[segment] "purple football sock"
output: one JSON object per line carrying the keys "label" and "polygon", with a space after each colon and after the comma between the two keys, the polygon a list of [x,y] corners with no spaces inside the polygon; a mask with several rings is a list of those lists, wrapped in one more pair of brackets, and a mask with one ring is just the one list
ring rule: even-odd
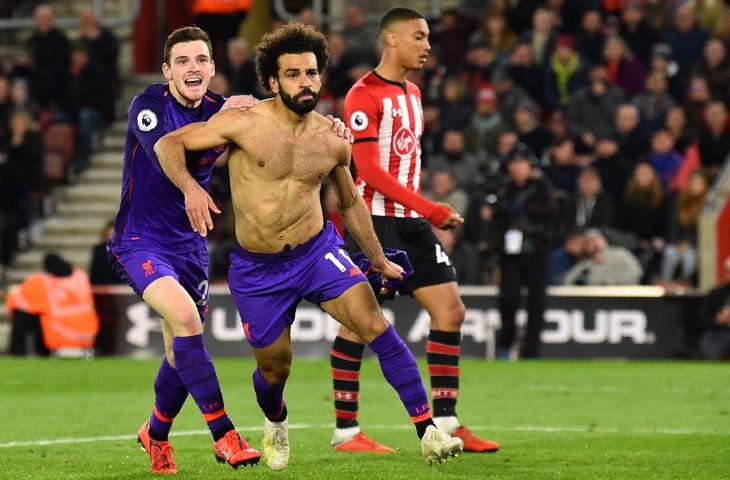
{"label": "purple football sock", "polygon": [[198,407],[216,440],[234,427],[225,412],[223,398],[212,360],[204,346],[203,334],[186,337],[173,337],[173,350],[178,373]]}
{"label": "purple football sock", "polygon": [[253,372],[253,382],[258,404],[265,415],[271,422],[282,422],[286,417],[286,406],[283,398],[284,384],[273,386],[268,383],[263,376],[258,368]]}
{"label": "purple football sock", "polygon": [[414,423],[431,418],[430,407],[427,396],[415,359],[410,351],[398,335],[392,325],[389,325],[387,330],[368,345],[377,354],[383,374],[390,385],[397,391],[402,402]]}
{"label": "purple football sock", "polygon": [[150,418],[150,436],[154,439],[160,441],[167,440],[174,419],[182,407],[188,395],[188,391],[177,372],[169,363],[165,355],[158,371],[158,373],[154,383],[155,401],[152,414]]}

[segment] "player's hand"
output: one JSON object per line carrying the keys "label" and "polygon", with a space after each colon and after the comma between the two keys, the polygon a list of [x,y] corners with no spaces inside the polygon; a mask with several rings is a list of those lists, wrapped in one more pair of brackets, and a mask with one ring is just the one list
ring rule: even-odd
{"label": "player's hand", "polygon": [[196,183],[184,192],[186,213],[194,231],[203,237],[207,236],[208,231],[213,229],[213,224],[210,211],[219,214],[221,213],[208,193],[198,184]]}
{"label": "player's hand", "polygon": [[331,115],[327,115],[327,119],[333,122],[332,130],[336,133],[338,137],[349,140],[350,144],[354,143],[354,137],[350,130],[342,120]]}
{"label": "player's hand", "polygon": [[463,217],[448,204],[444,203],[435,203],[436,206],[428,218],[429,222],[433,225],[442,230],[448,230],[457,228],[464,223]]}
{"label": "player's hand", "polygon": [[404,269],[397,264],[386,259],[384,264],[378,265],[372,264],[370,269],[381,273],[383,277],[383,285],[379,292],[382,294],[388,293],[388,279],[403,280],[403,275]]}
{"label": "player's hand", "polygon": [[255,105],[260,102],[258,99],[250,95],[233,95],[226,100],[221,109],[234,108],[241,110],[245,110]]}

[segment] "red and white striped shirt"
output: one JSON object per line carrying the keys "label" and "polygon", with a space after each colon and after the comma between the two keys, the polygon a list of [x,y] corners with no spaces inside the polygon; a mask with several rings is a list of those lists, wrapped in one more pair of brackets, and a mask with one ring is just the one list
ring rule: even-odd
{"label": "red and white striped shirt", "polygon": [[[424,128],[420,88],[412,82],[397,83],[383,78],[374,72],[370,72],[356,82],[347,94],[345,101],[345,116],[347,124],[355,138],[355,144],[367,142],[377,142],[379,155],[379,165],[385,175],[389,174],[396,179],[401,186],[416,194],[421,191],[421,150],[420,141]],[[356,153],[355,160],[358,171],[356,184],[372,215],[405,218],[420,218],[419,213],[388,197],[387,192],[379,192],[370,187],[360,175],[361,165]]]}

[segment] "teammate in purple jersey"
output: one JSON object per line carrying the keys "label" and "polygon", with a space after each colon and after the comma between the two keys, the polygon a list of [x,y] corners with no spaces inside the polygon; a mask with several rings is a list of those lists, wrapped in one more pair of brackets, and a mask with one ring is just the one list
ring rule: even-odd
{"label": "teammate in purple jersey", "polygon": [[[330,122],[314,111],[322,86],[320,75],[326,67],[328,56],[325,37],[311,27],[292,23],[264,36],[257,48],[257,68],[260,82],[276,95],[273,100],[260,103],[243,112],[232,109],[220,112],[205,123],[194,123],[165,136],[154,147],[167,174],[182,191],[194,180],[185,166],[185,150],[202,151],[232,142],[229,166],[238,246],[232,254],[228,281],[258,366],[253,375],[255,394],[265,417],[261,452],[269,468],[279,471],[287,466],[289,457],[288,418],[283,392],[292,361],[290,330],[297,304],[305,298],[363,337],[377,355],[385,378],[395,388],[421,439],[422,453],[428,463],[438,462],[461,452],[463,442],[437,429],[431,418],[430,405],[413,355],[384,318],[368,281],[343,250],[343,242],[330,223],[324,224],[319,195],[322,179],[328,177],[338,195],[338,204],[347,228],[370,260],[372,268],[387,277],[401,279],[401,268],[387,259],[374,232],[369,211],[354,185],[349,169],[351,144],[326,134]],[[190,216],[193,229],[206,231],[210,207],[200,201]]]}
{"label": "teammate in purple jersey", "polygon": [[[138,440],[150,457],[153,473],[177,473],[176,467],[168,437],[172,422],[190,392],[213,434],[215,459],[235,467],[258,462],[260,454],[241,439],[225,411],[222,394],[211,359],[203,344],[202,325],[207,312],[208,292],[208,257],[205,238],[192,231],[186,213],[186,196],[167,179],[153,150],[155,142],[166,133],[193,122],[206,120],[222,108],[251,106],[258,101],[249,96],[225,98],[206,90],[215,72],[208,35],[196,26],[177,29],[167,38],[164,51],[165,62],[161,68],[168,83],[152,85],[134,99],[130,107],[124,162],[123,185],[121,203],[108,251],[115,267],[145,302],[161,315],[166,352],[154,384],[155,398],[152,415],[139,429]],[[186,165],[197,188],[206,191],[216,159],[227,150],[225,146],[186,155]]]}

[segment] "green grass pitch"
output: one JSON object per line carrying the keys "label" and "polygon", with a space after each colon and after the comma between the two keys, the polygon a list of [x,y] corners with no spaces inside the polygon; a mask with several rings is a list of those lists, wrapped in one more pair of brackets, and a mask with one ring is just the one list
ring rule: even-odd
{"label": "green grass pitch", "polygon": [[[730,479],[730,370],[727,364],[656,362],[587,361],[499,363],[463,360],[459,410],[462,421],[483,436],[502,442],[503,449],[496,454],[468,454],[434,467],[427,467],[420,456],[420,444],[396,395],[383,380],[376,362],[370,359],[363,364],[360,423],[367,434],[399,450],[395,455],[345,454],[332,452],[329,445],[333,422],[329,368],[327,361],[295,360],[286,393],[290,415],[292,452],[288,469],[275,474],[264,465],[233,470],[214,461],[209,436],[191,398],[178,417],[171,437],[181,478],[374,479]],[[100,359],[92,361],[20,360],[0,359],[0,479],[128,479],[149,478],[147,457],[136,447],[136,430],[151,410],[153,381],[158,362],[123,359]],[[221,358],[215,360],[229,413],[240,432],[256,446],[260,441],[262,418],[251,389],[252,360]]]}

